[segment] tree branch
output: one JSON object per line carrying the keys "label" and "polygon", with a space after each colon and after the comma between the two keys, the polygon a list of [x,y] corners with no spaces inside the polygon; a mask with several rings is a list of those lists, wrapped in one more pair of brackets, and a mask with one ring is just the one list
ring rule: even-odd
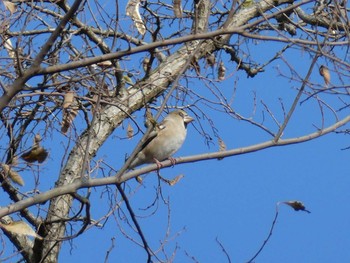
{"label": "tree branch", "polygon": [[[27,208],[33,205],[45,202],[50,199],[65,195],[74,193],[80,189],[95,187],[110,185],[120,184],[139,175],[155,171],[159,169],[156,164],[151,164],[139,169],[126,173],[119,179],[115,176],[106,177],[106,178],[91,179],[88,181],[77,180],[69,184],[57,187],[48,191],[7,206],[0,208],[0,218],[7,215],[20,211],[22,209]],[[326,128],[309,134],[304,136],[287,139],[280,139],[277,143],[273,140],[245,147],[229,150],[184,157],[176,158],[176,164],[197,162],[198,161],[210,160],[255,152],[272,147],[284,146],[301,143],[315,139],[330,133],[350,122],[350,115],[338,122]],[[170,160],[162,161],[163,168],[170,167],[173,165]]]}

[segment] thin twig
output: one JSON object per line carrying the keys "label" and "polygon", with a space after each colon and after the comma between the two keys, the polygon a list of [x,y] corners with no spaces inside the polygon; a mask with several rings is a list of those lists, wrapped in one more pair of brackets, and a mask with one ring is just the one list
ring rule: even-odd
{"label": "thin twig", "polygon": [[120,184],[116,184],[116,186],[122,197],[126,205],[127,209],[134,224],[136,228],[141,239],[145,249],[148,256],[147,262],[149,263],[152,262],[151,258],[153,253],[148,245],[147,241],[138,222],[131,206],[129,202],[128,198],[125,193]]}
{"label": "thin twig", "polygon": [[270,229],[269,233],[267,237],[260,248],[256,253],[251,259],[246,262],[249,263],[253,262],[254,259],[259,255],[266,245],[272,235],[273,231],[274,228],[278,217],[279,211],[278,212],[278,207],[276,207],[276,213]]}

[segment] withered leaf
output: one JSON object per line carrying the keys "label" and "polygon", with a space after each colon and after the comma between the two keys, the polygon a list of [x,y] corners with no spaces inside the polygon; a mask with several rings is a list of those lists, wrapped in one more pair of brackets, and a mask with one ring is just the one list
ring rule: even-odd
{"label": "withered leaf", "polygon": [[310,211],[306,210],[306,209],[303,203],[299,201],[287,201],[283,202],[284,204],[288,205],[294,209],[296,211],[304,211],[308,213],[312,213]]}
{"label": "withered leaf", "polygon": [[7,176],[15,183],[21,186],[24,186],[24,181],[22,177],[8,165],[3,163],[1,165],[5,174],[5,176]]}
{"label": "withered leaf", "polygon": [[[227,148],[225,142],[220,138],[218,138],[219,150],[220,151],[226,151]],[[221,157],[219,158],[218,159],[218,160],[222,160],[223,158]]]}
{"label": "withered leaf", "polygon": [[213,68],[216,62],[216,58],[214,54],[212,52],[211,54],[207,54],[205,58],[206,58],[207,65],[208,65]]}
{"label": "withered leaf", "polygon": [[225,67],[223,62],[221,61],[218,68],[218,79],[221,81],[225,79],[226,69],[226,67]]}
{"label": "withered leaf", "polygon": [[179,181],[185,176],[181,174],[177,176],[173,179],[168,182],[169,185],[172,186],[173,186],[179,182]]}
{"label": "withered leaf", "polygon": [[129,0],[126,7],[126,15],[130,16],[133,21],[135,26],[140,34],[143,35],[145,34],[146,30],[146,28],[140,14],[139,10],[140,4],[140,0]]}
{"label": "withered leaf", "polygon": [[47,150],[40,146],[35,146],[30,150],[21,155],[21,158],[27,162],[32,163],[37,161],[40,163],[41,163],[45,161],[48,155],[48,154]]}
{"label": "withered leaf", "polygon": [[96,63],[96,65],[104,69],[107,68],[111,67],[113,65],[111,61],[107,60],[105,61],[104,61]]}
{"label": "withered leaf", "polygon": [[182,17],[182,11],[183,13],[182,7],[181,0],[173,0],[173,8],[175,16],[175,17],[180,18]]}
{"label": "withered leaf", "polygon": [[66,109],[70,107],[74,101],[75,96],[75,92],[73,91],[67,91],[64,97],[63,105],[63,109]]}
{"label": "withered leaf", "polygon": [[326,85],[329,85],[331,77],[330,74],[328,67],[324,65],[321,65],[319,69],[320,76],[321,75],[324,79],[324,81]]}
{"label": "withered leaf", "polygon": [[13,3],[9,1],[4,0],[3,3],[7,10],[9,10],[12,15],[14,12],[16,12],[17,9],[16,4]]}
{"label": "withered leaf", "polygon": [[34,144],[37,145],[41,142],[42,138],[40,134],[38,133],[37,133],[34,138]]}
{"label": "withered leaf", "polygon": [[147,128],[152,127],[156,127],[157,125],[157,123],[152,114],[151,110],[148,108],[146,108],[145,117],[145,127]]}
{"label": "withered leaf", "polygon": [[42,240],[43,238],[34,231],[28,224],[23,221],[13,221],[8,224],[4,224],[0,223],[0,227],[4,229],[9,232],[16,234],[23,235],[31,236],[39,239]]}
{"label": "withered leaf", "polygon": [[142,66],[144,71],[147,72],[148,66],[150,62],[150,59],[147,57],[145,57],[142,62]]}
{"label": "withered leaf", "polygon": [[78,108],[76,107],[72,107],[74,108],[69,108],[64,110],[62,119],[61,128],[61,132],[65,134],[66,134],[76,116],[77,116],[78,112]]}
{"label": "withered leaf", "polygon": [[132,126],[129,121],[127,128],[127,135],[128,139],[131,139],[133,137],[134,133],[134,131]]}

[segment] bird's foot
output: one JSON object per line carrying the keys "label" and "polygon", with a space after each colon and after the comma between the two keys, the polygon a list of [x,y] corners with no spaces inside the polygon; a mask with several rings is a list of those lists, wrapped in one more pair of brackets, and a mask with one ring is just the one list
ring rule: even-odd
{"label": "bird's foot", "polygon": [[153,158],[153,159],[156,164],[158,168],[158,170],[163,167],[163,166],[160,161],[159,161],[155,158]]}
{"label": "bird's foot", "polygon": [[173,167],[176,163],[176,159],[172,157],[167,158],[169,159]]}

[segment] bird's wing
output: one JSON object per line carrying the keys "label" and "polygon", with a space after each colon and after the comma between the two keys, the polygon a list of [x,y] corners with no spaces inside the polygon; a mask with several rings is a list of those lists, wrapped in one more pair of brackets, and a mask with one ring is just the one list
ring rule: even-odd
{"label": "bird's wing", "polygon": [[166,121],[163,120],[162,122],[156,125],[152,131],[151,131],[146,140],[143,144],[140,151],[141,151],[152,141],[157,137],[160,131],[165,129],[166,125],[165,126]]}

